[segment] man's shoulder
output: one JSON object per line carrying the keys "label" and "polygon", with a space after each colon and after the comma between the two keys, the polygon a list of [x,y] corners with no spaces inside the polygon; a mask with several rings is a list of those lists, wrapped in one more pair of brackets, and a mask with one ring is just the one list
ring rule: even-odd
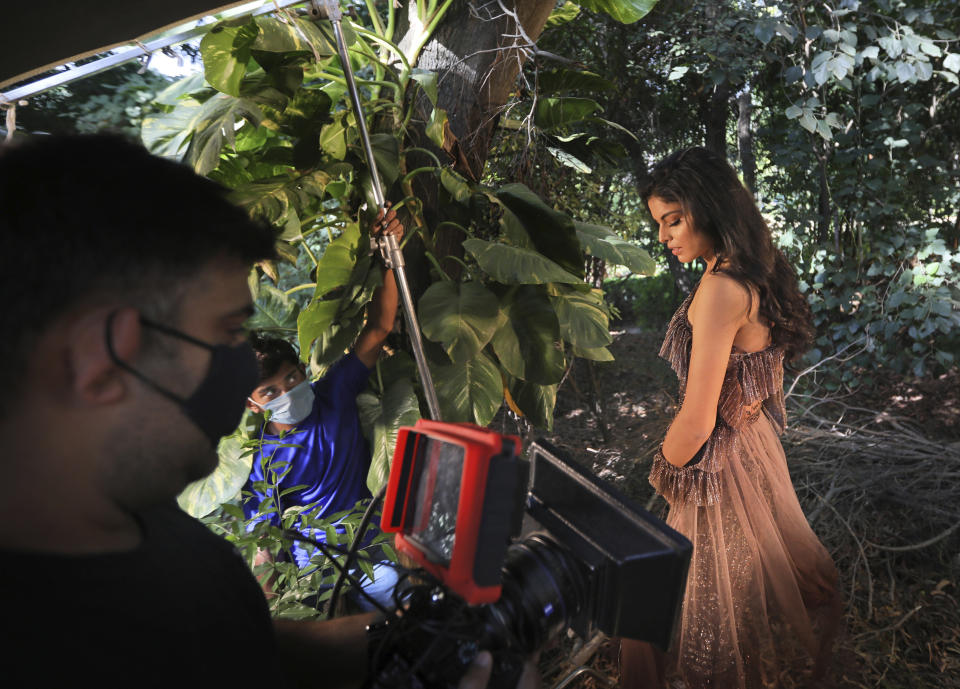
{"label": "man's shoulder", "polygon": [[365,365],[352,349],[334,363],[328,370],[319,380],[318,382],[327,380],[333,378],[350,375],[368,377],[372,370]]}

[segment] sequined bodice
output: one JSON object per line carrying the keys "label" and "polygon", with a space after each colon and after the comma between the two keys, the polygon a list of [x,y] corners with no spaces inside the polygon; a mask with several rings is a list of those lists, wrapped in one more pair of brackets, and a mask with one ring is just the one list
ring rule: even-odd
{"label": "sequined bodice", "polygon": [[[738,430],[765,414],[777,432],[782,432],[786,418],[783,393],[783,350],[775,345],[755,352],[731,351],[718,402],[716,425],[703,450],[702,458],[697,464],[678,468],[662,460],[655,461],[651,471],[650,482],[672,503],[677,500],[693,500],[700,505],[716,504],[719,488],[717,474],[722,470],[724,458],[738,451]],[[686,388],[693,334],[687,315],[693,296],[692,292],[671,319],[659,355],[668,361],[679,378],[681,404]]]}
{"label": "sequined bodice", "polygon": [[[785,425],[785,413],[783,395],[783,351],[779,347],[771,346],[755,352],[732,351],[718,402],[718,424],[723,423],[733,428],[739,428],[748,420],[749,412],[758,403],[762,403],[778,431],[782,431]],[[692,340],[692,328],[688,319],[688,310],[693,297],[692,292],[676,312],[671,320],[659,355],[669,362],[679,379],[682,399],[686,386]]]}

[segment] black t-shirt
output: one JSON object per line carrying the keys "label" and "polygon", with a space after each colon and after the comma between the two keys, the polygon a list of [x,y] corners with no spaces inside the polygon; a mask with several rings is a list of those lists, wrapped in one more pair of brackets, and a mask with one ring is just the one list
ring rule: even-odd
{"label": "black t-shirt", "polygon": [[129,552],[74,556],[0,550],[0,683],[7,687],[201,687],[252,686],[269,681],[272,688],[278,684],[275,640],[266,601],[253,575],[235,548],[174,506],[147,511],[140,516],[143,533],[142,545]]}

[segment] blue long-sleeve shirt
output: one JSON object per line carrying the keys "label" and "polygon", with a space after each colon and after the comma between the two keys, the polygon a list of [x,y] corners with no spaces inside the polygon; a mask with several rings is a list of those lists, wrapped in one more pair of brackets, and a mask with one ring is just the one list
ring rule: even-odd
{"label": "blue long-sleeve shirt", "polygon": [[[314,405],[309,415],[282,438],[264,432],[261,449],[254,455],[252,470],[243,491],[253,494],[242,503],[245,516],[256,521],[268,520],[279,527],[281,511],[295,505],[308,508],[311,516],[320,519],[352,508],[358,500],[371,496],[365,484],[370,462],[369,447],[361,431],[356,398],[366,385],[370,371],[351,351],[332,366],[326,375],[311,385],[315,393]],[[277,465],[273,472],[280,475],[288,463],[291,470],[278,482],[279,508],[261,515],[259,508],[263,500],[275,494],[268,486],[257,491],[255,483],[272,481],[267,466]],[[313,548],[296,543],[293,550],[296,561],[301,568],[308,564]],[[326,540],[322,532],[313,531],[308,534],[316,540]],[[284,495],[285,490],[296,486],[303,486]]]}

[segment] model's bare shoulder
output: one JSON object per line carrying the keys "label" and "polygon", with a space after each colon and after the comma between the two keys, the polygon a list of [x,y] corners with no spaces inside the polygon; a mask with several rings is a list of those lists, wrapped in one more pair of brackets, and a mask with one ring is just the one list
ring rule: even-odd
{"label": "model's bare shoulder", "polygon": [[750,291],[743,283],[728,275],[721,273],[709,273],[702,278],[690,310],[690,319],[692,323],[723,325],[746,322],[752,303]]}

